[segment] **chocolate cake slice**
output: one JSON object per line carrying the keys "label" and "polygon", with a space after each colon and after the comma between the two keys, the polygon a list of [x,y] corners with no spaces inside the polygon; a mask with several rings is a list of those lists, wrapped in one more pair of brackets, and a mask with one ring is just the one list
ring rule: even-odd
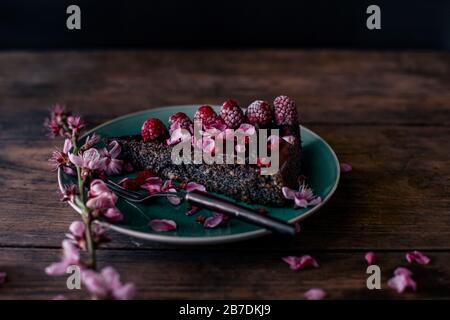
{"label": "chocolate cake slice", "polygon": [[204,185],[208,191],[214,192],[228,196],[236,200],[249,203],[273,206],[283,206],[286,201],[282,193],[282,187],[286,186],[293,189],[298,188],[298,179],[300,175],[301,163],[301,142],[299,126],[283,126],[280,130],[280,137],[290,135],[295,138],[291,144],[281,139],[279,147],[280,157],[278,172],[272,175],[261,175],[259,166],[250,164],[184,164],[173,164],[171,157],[171,153],[173,146],[169,145],[163,140],[144,141],[140,135],[114,138],[122,148],[121,156],[128,161],[138,170],[148,169],[165,179],[172,179],[182,182],[194,182]]}

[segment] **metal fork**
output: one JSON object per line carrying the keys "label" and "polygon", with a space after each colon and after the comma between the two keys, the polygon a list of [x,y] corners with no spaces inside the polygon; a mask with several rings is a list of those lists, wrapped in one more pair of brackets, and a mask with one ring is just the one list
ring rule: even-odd
{"label": "metal fork", "polygon": [[139,192],[128,190],[119,185],[113,181],[108,179],[106,182],[109,187],[119,196],[131,202],[141,203],[156,197],[177,197],[182,201],[186,201],[195,206],[205,208],[215,212],[221,213],[258,226],[286,235],[295,235],[296,231],[294,226],[274,217],[263,216],[254,210],[234,203],[212,194],[196,190],[187,193],[175,192],[159,192],[151,194],[143,194]]}

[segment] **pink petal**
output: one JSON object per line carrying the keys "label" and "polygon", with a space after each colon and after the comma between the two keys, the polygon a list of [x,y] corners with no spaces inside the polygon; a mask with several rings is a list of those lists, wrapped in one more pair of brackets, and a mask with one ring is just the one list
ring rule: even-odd
{"label": "pink petal", "polygon": [[73,221],[69,227],[70,232],[76,237],[81,238],[84,236],[85,228],[85,226],[83,222],[81,221]]}
{"label": "pink petal", "polygon": [[312,257],[308,255],[304,255],[299,257],[295,256],[291,256],[283,257],[282,260],[286,262],[290,267],[291,269],[295,271],[300,270],[308,266],[312,266],[315,268],[319,268],[319,265],[317,261]]}
{"label": "pink petal", "polygon": [[270,150],[277,150],[279,148],[280,138],[278,135],[270,135],[267,139],[267,140],[270,144]]}
{"label": "pink petal", "polygon": [[121,285],[120,280],[120,276],[118,272],[112,267],[110,266],[106,266],[108,267],[103,268],[100,273],[102,276],[105,282],[109,288],[115,288],[120,286]]}
{"label": "pink petal", "polygon": [[326,296],[326,292],[323,290],[319,288],[313,288],[311,289],[310,289],[304,293],[304,297],[308,300],[321,300],[325,298]]}
{"label": "pink petal", "polygon": [[[171,197],[172,196],[168,196],[167,199],[172,205],[179,205],[181,203],[181,199],[179,197],[175,196]],[[175,193],[177,192],[176,189],[172,188],[171,188],[167,190],[167,192],[171,192]]]}
{"label": "pink petal", "polygon": [[399,267],[395,269],[394,274],[395,275],[402,275],[411,276],[414,274],[408,269],[403,267]]}
{"label": "pink petal", "polygon": [[80,259],[80,255],[79,248],[78,248],[74,245],[72,241],[66,239],[62,241],[63,256],[63,260],[68,264],[66,265],[74,264],[78,264]]}
{"label": "pink petal", "polygon": [[0,284],[1,284],[5,283],[7,275],[5,272],[0,272]]}
{"label": "pink petal", "polygon": [[72,147],[72,143],[70,139],[65,139],[64,145],[63,148],[63,153],[68,154]]}
{"label": "pink petal", "polygon": [[302,208],[307,208],[309,203],[306,199],[302,199],[302,198],[295,197],[294,201],[296,206]]}
{"label": "pink petal", "polygon": [[109,159],[105,167],[105,173],[108,175],[116,175],[121,173],[122,172],[123,162],[122,160],[114,159]]}
{"label": "pink petal", "polygon": [[240,125],[240,127],[236,130],[240,130],[244,132],[244,133],[248,135],[252,135],[255,134],[256,130],[254,126],[250,124],[244,123]]}
{"label": "pink petal", "polygon": [[[189,131],[185,129],[179,128],[178,128],[173,131],[172,132],[169,139],[166,140],[167,144],[170,145],[176,144],[180,142],[181,141],[186,141],[191,140],[191,135]],[[178,123],[175,124],[179,125]]]}
{"label": "pink petal", "polygon": [[108,297],[109,289],[107,284],[101,274],[89,269],[86,269],[81,272],[81,279],[83,283],[87,290],[98,298],[102,299]]}
{"label": "pink petal", "polygon": [[365,255],[365,259],[369,265],[373,265],[376,261],[376,257],[374,252],[367,252]]}
{"label": "pink petal", "polygon": [[189,210],[186,213],[187,216],[190,216],[196,213],[200,210],[200,208],[195,206],[191,206]]}
{"label": "pink petal", "polygon": [[191,192],[195,190],[202,191],[204,191],[205,193],[206,189],[205,186],[194,182],[189,182],[186,186],[186,192]]}
{"label": "pink petal", "polygon": [[141,188],[142,188],[149,191],[149,193],[161,192],[161,189],[163,181],[161,178],[157,177],[148,177],[150,178],[146,179],[146,183],[141,186]]}
{"label": "pink petal", "polygon": [[283,195],[286,199],[290,200],[294,200],[295,198],[295,193],[296,191],[291,189],[287,187],[283,187],[282,190]]}
{"label": "pink petal", "polygon": [[110,142],[109,147],[110,148],[109,153],[111,157],[111,158],[115,159],[116,158],[120,155],[121,151],[121,148],[119,144],[116,140],[112,140],[114,141]]}
{"label": "pink petal", "polygon": [[81,156],[75,155],[71,153],[69,153],[68,156],[70,161],[75,165],[81,168],[82,166],[83,168],[83,160]]}
{"label": "pink petal", "polygon": [[135,285],[132,283],[128,283],[126,284],[121,286],[113,290],[112,294],[114,299],[117,300],[128,300],[133,299],[134,296],[136,291]]}
{"label": "pink petal", "polygon": [[173,181],[174,180],[169,180],[165,181],[161,188],[162,189],[160,190],[165,192],[170,190],[168,189],[174,189],[175,187]]}
{"label": "pink petal", "polygon": [[352,171],[352,166],[350,164],[346,163],[340,163],[340,169],[342,173],[346,173]]}
{"label": "pink petal", "polygon": [[389,287],[395,290],[399,293],[405,292],[404,291],[408,288],[410,288],[415,291],[417,289],[417,285],[415,281],[411,278],[412,274],[412,272],[406,268],[402,267],[398,267],[394,272],[394,277],[390,279],[389,278],[388,285]]}
{"label": "pink petal", "polygon": [[291,135],[287,135],[289,136],[284,136],[281,138],[290,144],[293,144],[295,141],[295,137]]}
{"label": "pink petal", "polygon": [[151,228],[155,231],[160,232],[164,232],[169,231],[176,230],[177,226],[175,222],[173,220],[161,219],[152,219],[149,224]]}
{"label": "pink petal", "polygon": [[113,222],[117,222],[123,220],[123,216],[122,214],[117,208],[113,207],[108,209],[107,210],[104,214],[105,217],[109,220]]}
{"label": "pink petal", "polygon": [[65,274],[67,269],[68,265],[65,261],[61,261],[52,264],[45,268],[45,273],[48,275],[53,276],[57,276]]}
{"label": "pink petal", "polygon": [[117,201],[117,197],[114,193],[110,192],[105,192],[95,197],[90,199],[86,202],[86,206],[91,209],[97,209],[102,210],[114,207]]}
{"label": "pink petal", "polygon": [[215,214],[212,216],[207,218],[203,224],[204,228],[215,228],[221,224],[224,220],[224,215],[222,214]]}
{"label": "pink petal", "polygon": [[317,197],[312,200],[308,201],[308,206],[315,206],[321,203],[322,201],[321,197]]}
{"label": "pink petal", "polygon": [[411,263],[415,262],[419,264],[424,265],[428,264],[430,262],[430,258],[426,256],[422,253],[421,252],[416,250],[417,251],[408,252],[406,255],[406,260],[410,263]]}
{"label": "pink petal", "polygon": [[88,195],[90,197],[95,197],[105,192],[110,192],[109,188],[107,186],[103,181],[99,179],[96,179],[92,181],[90,185],[90,189]]}

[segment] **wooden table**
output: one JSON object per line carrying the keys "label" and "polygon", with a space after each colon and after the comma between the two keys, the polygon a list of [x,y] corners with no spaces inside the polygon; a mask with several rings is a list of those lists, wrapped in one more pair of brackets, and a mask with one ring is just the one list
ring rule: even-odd
{"label": "wooden table", "polygon": [[[257,98],[270,100],[283,92],[297,100],[303,124],[322,135],[336,151],[341,161],[350,163],[355,170],[343,175],[335,196],[320,212],[303,222],[301,236],[288,240],[273,236],[235,244],[205,247],[184,247],[147,242],[112,233],[114,240],[99,252],[99,264],[116,266],[126,280],[134,281],[138,287],[138,298],[154,299],[169,298],[255,298],[302,299],[305,291],[312,287],[322,287],[332,299],[413,298],[450,298],[450,53],[380,52],[269,50],[231,51],[135,51],[61,52],[0,52],[0,271],[8,272],[8,282],[0,287],[0,298],[50,299],[61,292],[71,297],[83,297],[80,292],[67,292],[64,277],[50,277],[44,274],[44,267],[59,258],[60,244],[69,225],[78,216],[73,210],[58,200],[56,176],[46,162],[53,147],[62,143],[45,138],[42,125],[49,106],[57,102],[65,103],[94,125],[127,113],[158,106],[195,103],[219,103],[231,96],[245,105]],[[405,253],[413,249],[421,250],[433,259],[428,266],[410,266],[418,283],[418,293],[397,294],[385,285],[397,265],[406,266]],[[363,254],[369,250],[376,251],[382,274],[382,290],[367,290],[366,285],[366,264]],[[292,272],[281,259],[284,255],[312,254],[320,262],[321,268]]]}

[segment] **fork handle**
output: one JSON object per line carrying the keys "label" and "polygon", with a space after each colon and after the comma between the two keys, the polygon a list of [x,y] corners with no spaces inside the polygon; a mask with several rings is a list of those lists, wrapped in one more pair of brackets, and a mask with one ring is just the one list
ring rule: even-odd
{"label": "fork handle", "polygon": [[279,219],[271,217],[263,216],[253,210],[236,204],[206,192],[195,190],[186,194],[185,199],[193,205],[201,207],[233,217],[243,221],[251,223],[281,234],[294,236],[296,233],[295,227]]}

